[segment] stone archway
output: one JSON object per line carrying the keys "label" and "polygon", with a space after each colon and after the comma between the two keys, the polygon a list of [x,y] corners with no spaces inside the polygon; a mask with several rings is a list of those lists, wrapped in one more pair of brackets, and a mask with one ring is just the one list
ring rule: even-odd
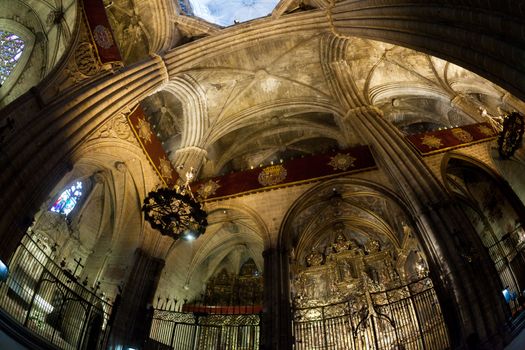
{"label": "stone archway", "polygon": [[411,220],[397,202],[391,197],[360,181],[337,181],[315,188],[308,196],[304,196],[293,206],[283,227],[281,241],[289,252],[290,270],[289,279],[294,341],[295,349],[325,348],[330,349],[390,349],[394,348],[417,349],[445,349],[449,347],[448,333],[423,250],[419,243]]}
{"label": "stone archway", "polygon": [[[445,157],[442,168],[443,176],[447,189],[458,202],[476,231],[501,280],[501,290],[507,290],[510,294],[506,299],[513,310],[518,306],[517,297],[521,295],[525,287],[525,232],[522,225],[524,219],[525,207],[511,188],[501,177],[492,170],[474,160],[464,156],[452,154]],[[472,247],[475,245],[466,237],[459,237],[465,256],[470,259],[477,259],[483,254]]]}

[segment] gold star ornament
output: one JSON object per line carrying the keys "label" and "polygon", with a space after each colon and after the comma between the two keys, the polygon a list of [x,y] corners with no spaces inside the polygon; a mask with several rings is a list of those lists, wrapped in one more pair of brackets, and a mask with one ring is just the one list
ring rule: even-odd
{"label": "gold star ornament", "polygon": [[439,138],[435,136],[431,135],[426,135],[421,138],[421,142],[422,144],[428,146],[426,147],[438,149],[443,146],[442,140]]}
{"label": "gold star ornament", "polygon": [[139,119],[138,122],[137,128],[137,132],[139,136],[144,142],[149,143],[151,142],[153,133],[151,131],[149,123],[143,119]]}

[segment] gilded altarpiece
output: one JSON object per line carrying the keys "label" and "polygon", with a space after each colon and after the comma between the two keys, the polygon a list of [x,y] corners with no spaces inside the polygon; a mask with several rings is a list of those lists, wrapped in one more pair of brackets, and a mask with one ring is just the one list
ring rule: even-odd
{"label": "gilded altarpiece", "polygon": [[442,315],[424,259],[413,246],[398,250],[390,246],[382,247],[382,243],[372,238],[363,244],[353,240],[347,240],[343,234],[339,234],[333,243],[322,249],[318,248],[307,255],[303,261],[295,261],[293,265],[294,277],[292,283],[292,293],[294,309],[294,336],[296,349],[357,349],[361,350],[384,349],[448,349],[447,334]]}
{"label": "gilded altarpiece", "polygon": [[260,316],[262,300],[263,277],[253,259],[249,259],[241,266],[238,274],[228,272],[225,268],[217,271],[207,282],[205,292],[200,296],[200,300],[194,300],[184,305],[178,311],[158,309],[154,310],[152,324],[147,348],[187,350],[202,349],[221,349],[254,350],[259,349],[260,323]]}

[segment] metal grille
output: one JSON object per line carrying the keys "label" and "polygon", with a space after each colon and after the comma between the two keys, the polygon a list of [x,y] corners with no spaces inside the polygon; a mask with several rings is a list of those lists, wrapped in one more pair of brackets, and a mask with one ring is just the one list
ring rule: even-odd
{"label": "metal grille", "polygon": [[294,309],[294,335],[295,341],[294,348],[302,350],[324,349],[337,350],[389,350],[396,349],[411,350],[428,349],[437,350],[449,348],[448,335],[434,289],[429,279],[427,278],[393,290],[375,293],[370,293],[364,296],[369,301],[356,297],[345,302],[316,307]]}
{"label": "metal grille", "polygon": [[106,302],[76,281],[74,277],[61,269],[39,246],[31,237],[25,236],[10,262],[10,275],[5,283],[0,284],[0,308],[24,326],[62,349],[102,349],[107,340],[109,329],[107,323],[112,306]]}
{"label": "metal grille", "polygon": [[490,231],[481,235],[483,244],[487,247],[489,254],[493,260],[501,280],[504,287],[508,286],[510,291],[516,292],[517,294],[525,288],[525,269],[524,246],[523,237],[519,237],[523,232],[521,226],[504,235],[498,240],[496,235]]}
{"label": "metal grille", "polygon": [[189,350],[200,349],[198,350],[215,349],[255,350],[259,348],[259,328],[260,318],[258,314],[228,315],[212,315],[162,310],[154,310],[154,314],[150,334],[147,344],[146,349],[162,350],[166,349]]}

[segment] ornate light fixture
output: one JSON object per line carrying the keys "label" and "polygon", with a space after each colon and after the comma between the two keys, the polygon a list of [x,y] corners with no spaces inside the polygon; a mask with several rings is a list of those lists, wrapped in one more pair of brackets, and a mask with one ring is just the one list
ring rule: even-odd
{"label": "ornate light fixture", "polygon": [[207,213],[204,211],[200,202],[196,200],[189,186],[189,183],[193,177],[193,168],[186,175],[187,180],[183,185],[177,186],[173,189],[163,188],[150,192],[144,200],[142,211],[144,211],[145,219],[150,223],[153,228],[158,230],[162,235],[166,235],[176,239],[183,238],[187,240],[192,240],[204,233],[207,225]]}
{"label": "ornate light fixture", "polygon": [[500,133],[497,140],[498,144],[498,149],[500,156],[504,159],[508,159],[513,156],[516,150],[520,148],[524,132],[524,116],[517,112],[513,112],[504,117],[503,123],[503,129]]}

